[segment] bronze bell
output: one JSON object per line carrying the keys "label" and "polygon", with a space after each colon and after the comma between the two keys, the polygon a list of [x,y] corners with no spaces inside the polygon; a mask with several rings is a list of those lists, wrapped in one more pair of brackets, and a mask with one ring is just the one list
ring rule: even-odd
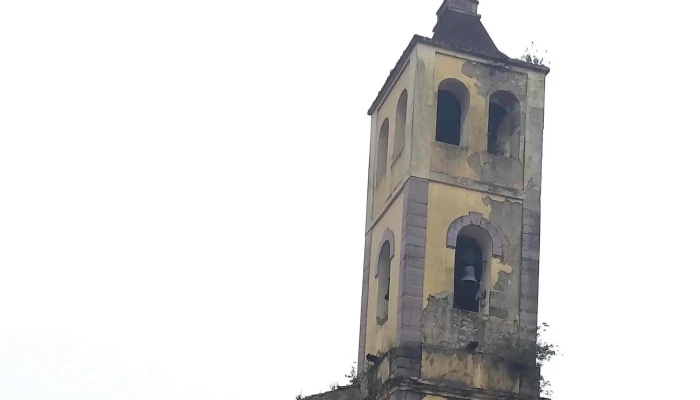
{"label": "bronze bell", "polygon": [[478,282],[475,276],[475,269],[472,265],[467,265],[465,268],[465,272],[463,276],[460,280],[460,283],[474,283],[478,284]]}

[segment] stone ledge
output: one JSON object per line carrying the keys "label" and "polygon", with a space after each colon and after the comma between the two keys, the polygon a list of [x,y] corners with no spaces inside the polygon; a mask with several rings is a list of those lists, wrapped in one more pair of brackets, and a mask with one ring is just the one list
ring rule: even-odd
{"label": "stone ledge", "polygon": [[453,386],[441,381],[434,381],[422,379],[413,379],[403,382],[399,390],[407,392],[418,393],[425,395],[430,395],[453,399],[486,400],[502,400],[506,399],[511,400],[549,400],[532,394],[499,392],[472,388],[461,388]]}
{"label": "stone ledge", "polygon": [[334,390],[327,392],[319,394],[309,396],[302,398],[305,400],[363,400],[360,390],[359,385],[351,385],[349,386],[341,386]]}

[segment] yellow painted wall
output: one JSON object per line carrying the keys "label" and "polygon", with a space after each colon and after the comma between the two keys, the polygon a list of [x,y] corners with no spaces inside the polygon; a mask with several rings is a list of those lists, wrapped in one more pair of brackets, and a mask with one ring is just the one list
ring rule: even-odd
{"label": "yellow painted wall", "polygon": [[[370,263],[369,290],[368,294],[366,332],[366,352],[373,354],[385,353],[395,341],[396,331],[397,307],[400,259],[400,248],[404,192],[397,196],[384,215],[380,218],[372,229]],[[380,250],[381,242],[384,232],[388,229],[393,230],[395,243],[394,256],[391,261],[390,297],[388,311],[388,320],[382,325],[378,325],[376,320],[378,283],[377,274],[377,256]]]}
{"label": "yellow painted wall", "polygon": [[[375,184],[375,193],[373,199],[373,216],[379,213],[393,190],[401,183],[407,172],[408,163],[410,159],[410,155],[408,150],[409,140],[412,113],[410,112],[411,104],[410,100],[412,87],[410,80],[412,64],[409,62],[382,104],[375,113],[377,122],[376,127],[379,128],[385,119],[389,119],[389,137],[387,171],[385,177]],[[403,149],[398,156],[394,153],[394,143],[396,139],[396,111],[400,95],[405,88],[409,93],[409,100],[406,125],[406,135]],[[378,132],[375,132],[372,139],[376,141]]]}
{"label": "yellow painted wall", "polygon": [[507,392],[519,392],[519,376],[510,370],[505,363],[498,359],[476,353],[440,353],[424,351],[422,361],[421,378],[427,380],[450,380],[464,383],[474,388]]}
{"label": "yellow painted wall", "polygon": [[437,97],[434,88],[434,68],[435,48],[420,43],[415,50],[416,69],[415,76],[413,122],[413,126],[410,168],[412,176],[429,179],[430,155],[430,145],[434,141],[436,117],[436,105]]}
{"label": "yellow painted wall", "polygon": [[[488,196],[495,200],[504,200],[498,196],[486,194],[436,182],[430,182],[429,187],[428,214],[425,269],[424,280],[424,308],[427,304],[428,295],[434,295],[454,290],[454,250],[446,247],[446,234],[451,223],[456,219],[471,212],[480,212],[487,220],[490,213],[490,206],[484,205],[484,198]],[[490,266],[490,278],[491,290],[498,280],[498,274],[501,270],[510,274],[513,270],[512,266],[503,263],[500,259],[491,257]]]}
{"label": "yellow painted wall", "polygon": [[[471,168],[467,162],[469,154],[476,152],[486,152],[487,144],[488,110],[487,111],[488,99],[479,94],[478,83],[475,79],[462,74],[462,66],[466,60],[444,54],[436,53],[434,71],[435,77],[433,90],[437,93],[439,85],[443,80],[450,78],[458,80],[467,87],[470,97],[470,103],[468,115],[468,131],[466,141],[467,152],[466,156],[463,149],[437,143],[433,141],[431,145],[430,169],[456,176],[477,180],[479,176],[478,172]],[[462,146],[466,145],[463,137]],[[432,133],[434,137],[434,128]]]}
{"label": "yellow painted wall", "polygon": [[[436,113],[436,104],[424,104],[420,113],[422,118],[430,121],[430,129],[424,133],[432,139],[427,145],[430,151],[429,164],[429,169],[454,176],[473,180],[496,179],[497,184],[519,190],[523,189],[522,165],[520,161],[505,159],[494,165],[493,161],[501,158],[492,156],[487,153],[488,108],[488,97],[490,88],[482,87],[475,77],[466,76],[462,69],[466,63],[478,63],[475,61],[442,53],[433,49],[434,64],[432,72],[434,76],[431,82],[431,88],[435,97],[438,90],[440,83],[446,79],[454,79],[463,83],[469,92],[469,108],[466,132],[463,132],[461,147],[434,142]],[[488,162],[502,170],[500,174],[492,174],[490,179],[480,175],[480,171],[474,166]],[[477,76],[482,73],[486,73],[485,68],[474,68],[470,75]],[[469,162],[470,156],[480,154],[480,162],[473,158],[471,166]],[[481,76],[482,81],[488,81],[487,77]]]}
{"label": "yellow painted wall", "polygon": [[434,89],[437,93],[439,83],[448,78],[456,79],[463,83],[467,88],[470,94],[470,108],[468,116],[468,124],[469,130],[467,142],[467,146],[470,152],[487,152],[488,108],[488,98],[483,95],[479,94],[480,89],[478,82],[474,78],[467,76],[462,73],[462,66],[468,60],[444,54],[436,53],[435,58],[435,78]]}

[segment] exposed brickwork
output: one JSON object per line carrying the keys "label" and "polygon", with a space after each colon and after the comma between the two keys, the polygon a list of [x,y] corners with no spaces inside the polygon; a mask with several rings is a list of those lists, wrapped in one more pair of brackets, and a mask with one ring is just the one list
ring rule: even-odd
{"label": "exposed brickwork", "polygon": [[365,360],[366,329],[367,317],[368,298],[370,271],[371,247],[371,231],[365,235],[364,261],[363,264],[363,273],[361,303],[360,330],[358,353],[358,359],[357,363],[358,367],[358,371],[364,371],[363,367]]}
{"label": "exposed brickwork", "polygon": [[397,325],[397,337],[396,344],[405,349],[412,348],[400,356],[395,366],[392,370],[392,376],[410,376],[417,377],[420,373],[420,347],[405,347],[420,344],[420,329],[423,301],[423,285],[425,262],[428,191],[428,180],[412,177],[404,185],[404,197],[402,223],[401,254],[399,274],[398,314]]}
{"label": "exposed brickwork", "polygon": [[469,215],[462,216],[453,221],[448,229],[446,243],[449,248],[456,248],[457,237],[462,228],[469,225],[475,225],[481,227],[489,233],[492,241],[492,253],[494,257],[503,257],[503,240],[497,228],[479,213],[477,212],[470,212]]}

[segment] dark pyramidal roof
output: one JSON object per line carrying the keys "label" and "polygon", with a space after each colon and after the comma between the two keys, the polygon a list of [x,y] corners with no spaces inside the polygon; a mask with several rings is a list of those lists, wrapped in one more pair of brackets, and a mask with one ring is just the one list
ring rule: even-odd
{"label": "dark pyramidal roof", "polygon": [[[458,1],[450,0],[446,0],[438,12],[438,20],[433,30],[433,36],[432,40],[441,43],[450,45],[462,50],[497,58],[509,58],[499,51],[482,23],[480,15],[476,14],[476,5],[479,2],[472,3],[467,0]],[[455,3],[458,5],[462,3],[470,4],[474,4],[473,12],[454,7]]]}

